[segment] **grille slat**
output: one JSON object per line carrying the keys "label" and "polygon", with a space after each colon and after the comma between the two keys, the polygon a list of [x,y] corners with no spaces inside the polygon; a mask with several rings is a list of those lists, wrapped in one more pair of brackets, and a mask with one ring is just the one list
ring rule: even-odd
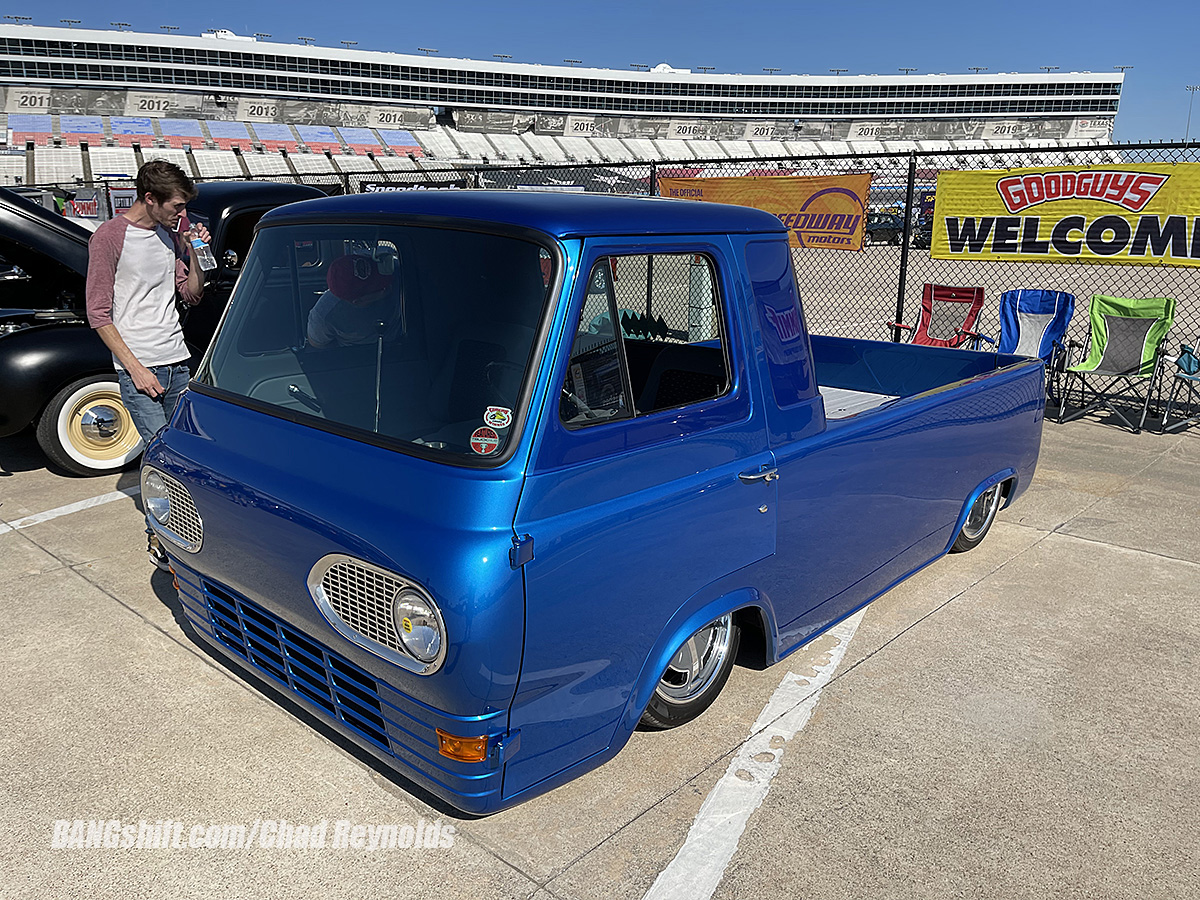
{"label": "grille slat", "polygon": [[376,683],[370,676],[330,650],[300,634],[252,602],[204,579],[202,585],[209,620],[216,638],[234,652],[306,702],[320,708],[393,757],[396,753],[389,739]]}
{"label": "grille slat", "polygon": [[322,576],[321,584],[330,605],[347,626],[373,641],[400,653],[405,652],[395,632],[392,614],[392,601],[396,593],[407,585],[403,581],[346,561],[334,563]]}
{"label": "grille slat", "polygon": [[158,471],[166,486],[171,511],[164,526],[196,550],[200,547],[203,536],[202,523],[190,494],[180,482],[163,472]]}

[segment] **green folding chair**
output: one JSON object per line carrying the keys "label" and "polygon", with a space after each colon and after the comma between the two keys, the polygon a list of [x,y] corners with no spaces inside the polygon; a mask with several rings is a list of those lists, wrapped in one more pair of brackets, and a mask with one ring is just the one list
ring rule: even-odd
{"label": "green folding chair", "polygon": [[[1070,421],[1098,409],[1107,409],[1134,433],[1139,433],[1145,424],[1160,363],[1160,349],[1173,324],[1176,302],[1173,298],[1127,299],[1094,294],[1089,305],[1090,335],[1088,356],[1082,363],[1066,367],[1064,388],[1060,398],[1058,422]],[[1141,406],[1141,416],[1137,425],[1121,411],[1116,401],[1126,401]],[[1080,407],[1067,414],[1073,384],[1079,388]]]}

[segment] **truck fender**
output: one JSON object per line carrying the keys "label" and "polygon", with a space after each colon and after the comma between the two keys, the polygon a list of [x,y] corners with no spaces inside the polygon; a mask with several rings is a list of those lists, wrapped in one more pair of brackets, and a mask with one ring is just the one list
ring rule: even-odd
{"label": "truck fender", "polygon": [[953,528],[951,532],[951,536],[944,552],[949,552],[966,521],[969,511],[982,494],[990,488],[999,483],[1007,481],[1012,481],[1006,491],[1000,508],[1006,508],[1017,493],[1017,483],[1018,475],[1014,468],[1008,467],[984,480],[974,489],[964,502]]}
{"label": "truck fender", "polygon": [[742,613],[758,617],[766,636],[768,660],[773,658],[776,624],[771,606],[757,589],[745,585],[713,595],[711,586],[698,592],[682,604],[662,630],[652,647],[633,686],[618,728],[614,741],[622,745],[636,727],[668,663],[684,641],[704,626],[727,613]]}
{"label": "truck fender", "polygon": [[49,325],[27,329],[7,336],[0,343],[0,417],[0,438],[13,435],[36,421],[47,403],[59,390],[76,379],[93,374],[115,374],[110,352],[90,327],[78,325]]}

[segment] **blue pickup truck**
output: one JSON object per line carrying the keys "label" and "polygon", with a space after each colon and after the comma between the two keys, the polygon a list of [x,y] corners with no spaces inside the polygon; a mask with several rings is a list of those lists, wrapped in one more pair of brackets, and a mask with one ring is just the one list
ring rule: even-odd
{"label": "blue pickup truck", "polygon": [[336,197],[292,205],[264,215],[225,318],[172,422],[147,449],[141,480],[148,520],[167,551],[183,606],[197,637],[237,666],[270,681],[392,769],[464,812],[488,813],[540,794],[610,759],[638,727],[669,728],[699,716],[725,685],[745,628],[763,635],[767,662],[776,662],[941,555],[979,544],[1000,508],[1028,487],[1038,455],[1044,405],[1043,368],[1039,359],[808,335],[785,230],[775,216],[747,208],[672,200],[511,192],[438,191]]}

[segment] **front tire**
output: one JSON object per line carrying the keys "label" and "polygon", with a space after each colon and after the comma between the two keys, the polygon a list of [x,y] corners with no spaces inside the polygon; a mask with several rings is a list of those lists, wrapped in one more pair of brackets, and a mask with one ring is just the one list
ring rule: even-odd
{"label": "front tire", "polygon": [[144,444],[121,400],[119,384],[112,375],[93,375],[79,379],[61,390],[50,401],[37,423],[37,439],[44,452],[53,463],[76,474],[94,476],[119,471],[137,459],[143,450]]}
{"label": "front tire", "polygon": [[641,719],[642,724],[655,729],[673,728],[690,721],[698,716],[712,704],[729,678],[740,642],[740,627],[734,624],[732,614],[726,614],[697,631],[679,648],[668,664]]}
{"label": "front tire", "polygon": [[1003,483],[993,486],[982,493],[972,505],[962,528],[951,549],[952,553],[969,551],[981,543],[993,523],[1003,498]]}

